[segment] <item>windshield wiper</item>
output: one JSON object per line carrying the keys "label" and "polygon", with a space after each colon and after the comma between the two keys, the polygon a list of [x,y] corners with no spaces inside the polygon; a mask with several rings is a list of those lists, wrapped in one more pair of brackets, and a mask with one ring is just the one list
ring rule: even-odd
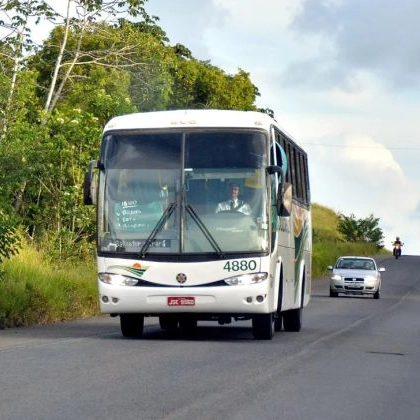
{"label": "windshield wiper", "polygon": [[147,251],[152,244],[158,233],[159,233],[166,222],[170,217],[177,206],[175,202],[171,203],[170,203],[155,226],[143,245],[139,253],[141,258],[144,258]]}
{"label": "windshield wiper", "polygon": [[186,207],[185,207],[188,213],[200,229],[213,248],[218,254],[221,257],[225,256],[224,255],[222,250],[212,235],[190,204],[187,204]]}

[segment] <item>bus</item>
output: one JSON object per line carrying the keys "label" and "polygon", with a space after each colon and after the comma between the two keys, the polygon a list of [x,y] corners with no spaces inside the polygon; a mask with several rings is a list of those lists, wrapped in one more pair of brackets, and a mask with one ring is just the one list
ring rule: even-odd
{"label": "bus", "polygon": [[[139,338],[144,334],[144,317],[157,317],[160,328],[194,333],[199,321],[215,321],[220,325],[247,320],[254,339],[271,340],[276,331],[300,331],[302,323],[302,310],[309,303],[311,287],[311,253],[312,245],[309,178],[307,154],[268,114],[252,111],[211,110],[206,109],[147,112],[114,117],[104,126],[99,159],[90,162],[85,176],[84,203],[97,205],[97,257],[100,312],[119,317],[123,337]],[[234,188],[246,211],[223,206]]]}

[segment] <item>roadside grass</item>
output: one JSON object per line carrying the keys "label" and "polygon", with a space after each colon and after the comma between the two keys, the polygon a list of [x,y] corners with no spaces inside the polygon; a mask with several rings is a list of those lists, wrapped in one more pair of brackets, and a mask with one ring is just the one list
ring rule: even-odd
{"label": "roadside grass", "polygon": [[333,210],[315,203],[311,206],[313,233],[312,273],[312,278],[315,279],[325,276],[328,272],[327,267],[334,264],[337,258],[342,255],[361,255],[374,257],[378,255],[386,255],[391,253],[385,249],[379,250],[372,244],[363,243],[345,242],[337,229],[339,219],[337,213]]}
{"label": "roadside grass", "polygon": [[57,322],[72,319],[89,317],[98,314],[97,291],[96,281],[97,277],[95,262],[82,262],[77,266],[65,264],[59,268],[46,263],[41,253],[26,244],[18,255],[4,261],[1,267],[2,271],[0,282],[0,328],[15,327]]}
{"label": "roadside grass", "polygon": [[346,255],[350,255],[369,256],[374,257],[381,254],[385,255],[390,253],[387,251],[379,250],[373,245],[361,243],[337,242],[333,241],[324,241],[322,242],[313,243],[312,266],[312,277],[314,280],[322,277],[328,274],[327,267],[334,264],[339,256]]}

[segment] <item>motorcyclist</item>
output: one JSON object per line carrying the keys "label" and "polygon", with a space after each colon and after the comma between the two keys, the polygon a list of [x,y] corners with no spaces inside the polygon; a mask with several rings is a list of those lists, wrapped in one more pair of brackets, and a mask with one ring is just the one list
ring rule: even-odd
{"label": "motorcyclist", "polygon": [[393,249],[393,255],[395,256],[397,249],[399,249],[399,253],[401,256],[401,248],[403,245],[403,244],[399,237],[397,236],[395,240],[392,244],[394,248]]}

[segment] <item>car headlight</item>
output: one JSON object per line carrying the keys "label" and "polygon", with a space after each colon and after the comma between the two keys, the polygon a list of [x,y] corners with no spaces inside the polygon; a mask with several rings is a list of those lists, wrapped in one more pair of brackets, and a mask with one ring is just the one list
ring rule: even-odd
{"label": "car headlight", "polygon": [[268,275],[268,273],[255,273],[239,275],[231,277],[224,279],[225,283],[229,285],[247,285],[259,283],[267,279]]}
{"label": "car headlight", "polygon": [[331,279],[337,281],[341,281],[342,279],[343,278],[339,275],[335,274],[336,275],[333,275]]}
{"label": "car headlight", "polygon": [[377,282],[377,278],[374,276],[366,276],[365,279],[365,283],[375,283]]}
{"label": "car headlight", "polygon": [[112,285],[127,286],[136,286],[140,280],[135,278],[119,274],[105,273],[99,273],[98,277],[101,282]]}

